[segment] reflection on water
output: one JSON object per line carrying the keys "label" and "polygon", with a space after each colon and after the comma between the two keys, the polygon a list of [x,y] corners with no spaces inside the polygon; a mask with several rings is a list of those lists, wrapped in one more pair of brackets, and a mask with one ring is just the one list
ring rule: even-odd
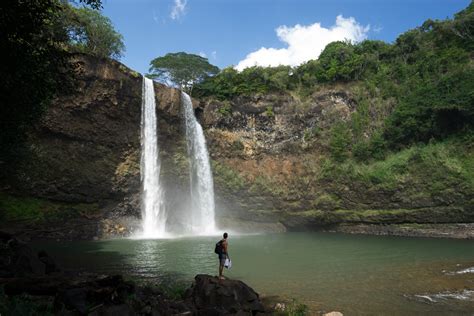
{"label": "reflection on water", "polygon": [[474,291],[472,290],[462,290],[464,291],[454,292],[445,292],[433,294],[415,295],[414,296],[421,299],[424,299],[432,303],[437,303],[450,300],[461,301],[473,301],[474,299]]}
{"label": "reflection on water", "polygon": [[[474,241],[400,238],[312,233],[289,233],[249,236],[231,236],[228,241],[234,268],[225,272],[229,277],[241,279],[264,295],[278,295],[284,298],[296,298],[311,306],[313,310],[339,310],[350,315],[385,314],[395,315],[440,313],[444,315],[472,314],[474,310],[474,299],[471,294],[474,289],[474,273],[455,273],[467,270],[474,264]],[[66,267],[88,270],[105,273],[121,273],[137,280],[182,280],[190,282],[196,274],[203,273],[215,275],[217,271],[217,258],[213,251],[217,237],[191,237],[175,239],[155,240],[116,240],[93,242],[76,242],[40,244],[36,246],[45,248]],[[468,298],[463,300],[456,299],[456,295]]]}

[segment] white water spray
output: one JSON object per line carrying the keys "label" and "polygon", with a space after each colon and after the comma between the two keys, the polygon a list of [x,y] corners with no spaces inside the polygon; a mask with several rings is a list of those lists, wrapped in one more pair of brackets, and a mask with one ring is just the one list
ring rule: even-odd
{"label": "white water spray", "polygon": [[143,229],[141,237],[148,238],[159,238],[165,236],[166,221],[163,200],[163,191],[160,184],[160,169],[161,165],[159,155],[159,151],[157,139],[157,124],[155,98],[153,80],[143,77],[142,99],[141,136],[141,160],[140,167],[142,187],[142,227]]}
{"label": "white water spray", "polygon": [[217,230],[215,224],[215,209],[213,179],[210,164],[209,156],[206,145],[202,127],[196,119],[193,108],[190,96],[182,91],[182,104],[184,111],[186,131],[187,147],[190,164],[191,206],[191,215],[187,218],[188,222],[187,225],[192,234],[215,234]]}

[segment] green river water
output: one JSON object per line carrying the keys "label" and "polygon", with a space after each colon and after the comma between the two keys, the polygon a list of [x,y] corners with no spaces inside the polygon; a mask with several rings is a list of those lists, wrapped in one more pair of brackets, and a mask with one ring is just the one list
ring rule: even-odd
{"label": "green river water", "polygon": [[[244,281],[262,295],[268,297],[277,296],[276,301],[295,299],[310,306],[311,314],[327,311],[337,310],[347,315],[474,315],[474,269],[468,269],[474,266],[474,241],[461,240],[365,236],[322,233],[287,233],[279,234],[229,236],[229,251],[233,264],[232,270],[225,270],[226,276]],[[64,267],[106,273],[120,273],[132,279],[152,281],[166,279],[179,280],[190,283],[196,274],[204,273],[215,275],[217,271],[217,256],[212,252],[219,237],[194,237],[188,238],[153,240],[136,240],[126,239],[103,241],[86,241],[37,243],[35,247],[45,249]]]}

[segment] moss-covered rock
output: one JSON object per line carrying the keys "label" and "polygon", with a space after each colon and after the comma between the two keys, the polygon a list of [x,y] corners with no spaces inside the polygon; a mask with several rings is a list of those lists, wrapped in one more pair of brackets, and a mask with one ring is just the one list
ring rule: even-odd
{"label": "moss-covered rock", "polygon": [[41,223],[55,221],[61,221],[80,216],[90,217],[95,216],[101,213],[97,203],[68,203],[36,198],[16,196],[0,193],[0,220],[7,222],[11,222],[24,221],[32,223]]}

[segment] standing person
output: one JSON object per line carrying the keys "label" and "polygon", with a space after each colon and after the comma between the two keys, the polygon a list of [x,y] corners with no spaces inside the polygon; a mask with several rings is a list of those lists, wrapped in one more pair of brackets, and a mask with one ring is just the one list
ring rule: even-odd
{"label": "standing person", "polygon": [[223,270],[225,263],[226,259],[230,258],[228,254],[228,245],[227,241],[228,235],[226,232],[223,235],[223,239],[219,241],[217,245],[216,246],[217,252],[219,256],[219,279],[224,279],[223,274]]}

